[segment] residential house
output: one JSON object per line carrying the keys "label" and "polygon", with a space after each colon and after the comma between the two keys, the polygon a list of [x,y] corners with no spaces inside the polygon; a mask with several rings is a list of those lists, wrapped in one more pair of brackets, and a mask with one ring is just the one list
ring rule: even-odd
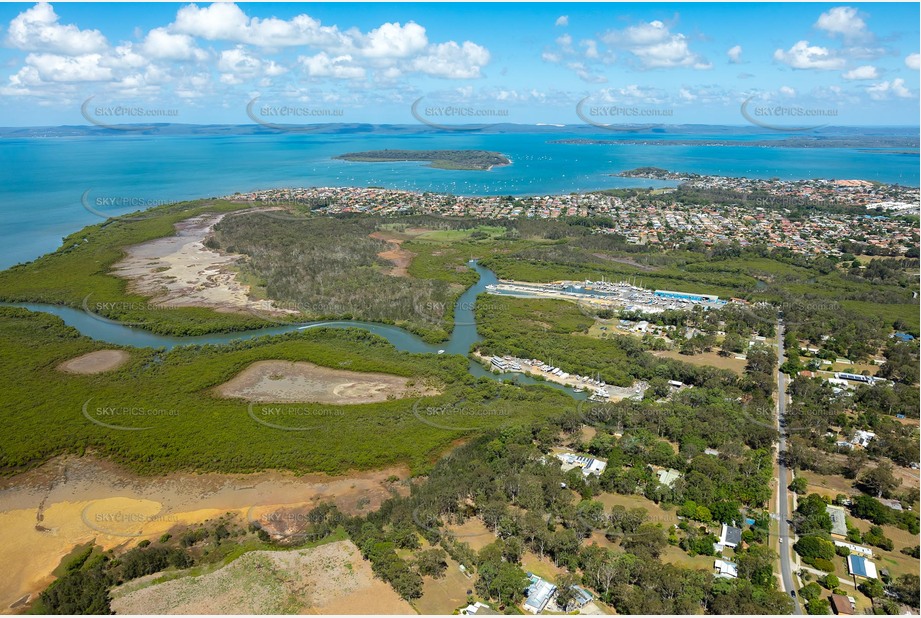
{"label": "residential house", "polygon": [[666,469],[662,469],[657,472],[659,482],[664,485],[671,488],[677,480],[681,477],[681,473],[679,471],[672,469],[664,470]]}
{"label": "residential house", "polygon": [[849,599],[847,596],[835,594],[831,594],[829,601],[834,614],[839,615],[843,614],[850,615],[854,614],[855,606]]}
{"label": "residential house", "polygon": [[531,582],[526,591],[526,598],[524,602],[524,609],[533,614],[537,614],[544,610],[549,602],[556,593],[557,587],[553,584],[532,573],[527,573],[528,577]]}
{"label": "residential house", "polygon": [[859,446],[863,448],[867,447],[872,439],[876,437],[876,433],[861,430],[857,430],[854,436],[850,442],[855,446]]}
{"label": "residential house", "polygon": [[736,564],[732,562],[720,559],[716,559],[714,562],[715,576],[723,578],[738,578],[738,569]]}
{"label": "residential house", "polygon": [[739,528],[725,524],[722,524],[718,546],[720,546],[719,552],[725,547],[734,548],[741,544],[742,540],[742,530]]}
{"label": "residential house", "polygon": [[847,564],[849,573],[856,577],[862,577],[872,579],[878,579],[876,566],[872,561],[862,556],[852,554],[847,557]]}

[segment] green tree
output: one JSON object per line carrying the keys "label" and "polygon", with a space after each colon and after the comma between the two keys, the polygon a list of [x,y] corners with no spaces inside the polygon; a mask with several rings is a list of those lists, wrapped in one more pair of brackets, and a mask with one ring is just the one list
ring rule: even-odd
{"label": "green tree", "polygon": [[821,594],[822,590],[818,584],[814,582],[810,582],[804,586],[800,589],[800,593],[801,597],[807,601],[811,601],[818,598]]}
{"label": "green tree", "polygon": [[839,587],[840,581],[838,577],[832,574],[826,574],[822,579],[822,583],[824,587],[830,590],[833,590]]}
{"label": "green tree", "polygon": [[416,556],[416,563],[417,569],[421,575],[439,578],[443,576],[447,568],[447,552],[441,548],[433,548],[419,552]]}
{"label": "green tree", "polygon": [[778,555],[766,545],[756,544],[751,546],[746,550],[738,552],[736,556],[736,562],[738,566],[738,573],[740,577],[747,579],[757,586],[762,587],[772,587],[775,582],[773,571],[773,564]]}
{"label": "green tree", "polygon": [[883,584],[878,579],[868,579],[858,584],[858,589],[867,596],[872,599],[882,598],[884,596],[885,592]]}
{"label": "green tree", "polygon": [[807,615],[826,615],[830,613],[830,602],[826,599],[813,599],[806,604]]}
{"label": "green tree", "polygon": [[799,495],[805,495],[808,487],[808,483],[806,479],[802,476],[798,476],[789,484],[788,489],[794,492]]}
{"label": "green tree", "polygon": [[564,611],[568,611],[569,605],[575,601],[575,591],[573,588],[578,582],[575,576],[568,572],[560,576],[557,581],[557,587],[556,604]]}
{"label": "green tree", "polygon": [[901,484],[901,480],[895,477],[893,471],[891,464],[887,462],[882,462],[873,469],[867,472],[860,477],[858,483],[861,489],[878,498],[885,496],[889,496],[893,490]]}

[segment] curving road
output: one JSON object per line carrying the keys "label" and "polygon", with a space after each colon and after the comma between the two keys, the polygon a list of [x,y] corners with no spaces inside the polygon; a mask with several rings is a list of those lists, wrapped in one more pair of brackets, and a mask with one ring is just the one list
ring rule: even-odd
{"label": "curving road", "polygon": [[[796,590],[793,574],[791,552],[794,539],[790,529],[789,514],[788,470],[784,462],[784,456],[786,449],[786,438],[783,423],[787,400],[785,375],[778,369],[785,362],[784,353],[784,325],[781,318],[777,324],[777,357],[778,361],[777,382],[777,427],[779,431],[778,450],[778,512],[774,514],[779,524],[779,536],[780,544],[779,549],[783,589],[788,592]],[[803,614],[798,597],[794,597],[794,614]]]}

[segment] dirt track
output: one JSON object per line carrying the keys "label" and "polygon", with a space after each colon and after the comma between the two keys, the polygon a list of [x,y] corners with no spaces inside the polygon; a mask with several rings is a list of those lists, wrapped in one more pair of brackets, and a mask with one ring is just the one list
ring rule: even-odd
{"label": "dirt track", "polygon": [[378,256],[392,263],[394,267],[390,270],[389,274],[393,276],[404,277],[409,277],[408,268],[415,254],[402,248],[402,244],[404,239],[396,237],[385,232],[375,232],[369,235],[372,238],[385,241],[393,245],[392,249],[378,253]]}

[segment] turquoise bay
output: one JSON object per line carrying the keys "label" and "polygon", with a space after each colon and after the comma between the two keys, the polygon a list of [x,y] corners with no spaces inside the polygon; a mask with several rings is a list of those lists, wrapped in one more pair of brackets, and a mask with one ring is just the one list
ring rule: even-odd
{"label": "turquoise bay", "polygon": [[[702,145],[564,144],[550,142],[571,137],[564,133],[512,133],[376,135],[372,133],[282,134],[253,135],[115,135],[103,137],[9,138],[0,141],[0,269],[33,259],[58,247],[62,237],[101,219],[82,206],[83,195],[104,204],[152,204],[284,186],[370,186],[471,195],[527,195],[575,192],[630,186],[662,186],[668,183],[613,177],[617,172],[642,166],[655,166],[681,172],[780,179],[855,178],[919,186],[918,151],[856,148],[773,148],[706,144],[706,136],[695,135]],[[383,149],[483,149],[500,151],[512,160],[512,165],[487,172],[438,170],[416,163],[383,164],[346,162],[332,158],[349,151]],[[97,209],[114,216],[137,210],[138,206]],[[612,138],[604,133],[598,139]]]}

